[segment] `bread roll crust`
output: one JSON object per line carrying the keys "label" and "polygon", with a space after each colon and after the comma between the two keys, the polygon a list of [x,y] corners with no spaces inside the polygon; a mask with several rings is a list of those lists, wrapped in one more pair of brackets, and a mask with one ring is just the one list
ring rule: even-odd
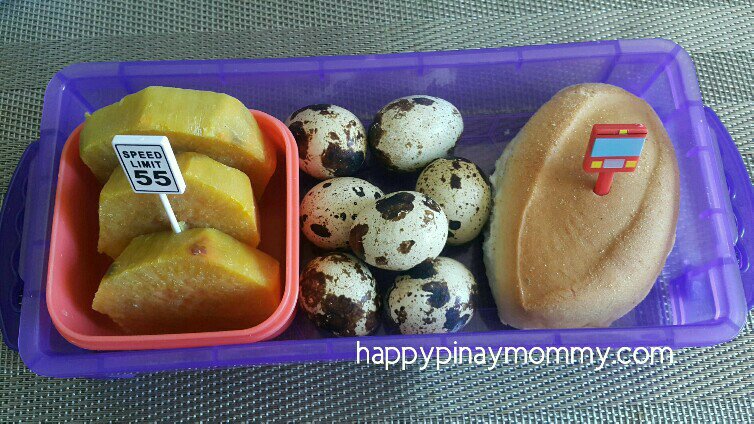
{"label": "bread roll crust", "polygon": [[[659,274],[673,245],[679,209],[680,182],[675,152],[661,121],[651,107],[641,99],[617,87],[604,84],[581,84],[561,90],[533,116],[508,146],[498,161],[492,180],[495,191],[494,206],[484,247],[484,258],[490,284],[501,321],[516,328],[568,328],[609,326],[613,321],[627,313],[645,298]],[[592,192],[598,174],[587,174],[580,168],[592,128],[595,123],[642,123],[647,127],[648,134],[638,167],[633,173],[617,173],[609,195],[598,196]]]}

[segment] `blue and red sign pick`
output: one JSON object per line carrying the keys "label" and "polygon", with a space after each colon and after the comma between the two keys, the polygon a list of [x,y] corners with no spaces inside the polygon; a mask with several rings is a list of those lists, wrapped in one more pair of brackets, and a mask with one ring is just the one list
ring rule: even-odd
{"label": "blue and red sign pick", "polygon": [[591,135],[583,163],[583,170],[588,173],[598,173],[598,178],[593,191],[600,196],[609,194],[615,172],[633,172],[637,167],[647,135],[646,127],[641,124],[595,124],[592,128]]}

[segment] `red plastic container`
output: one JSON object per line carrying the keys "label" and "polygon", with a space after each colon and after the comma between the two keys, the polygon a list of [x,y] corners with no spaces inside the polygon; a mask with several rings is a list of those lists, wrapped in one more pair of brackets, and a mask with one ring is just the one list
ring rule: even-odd
{"label": "red plastic container", "polygon": [[259,203],[262,239],[259,249],[273,256],[280,262],[285,286],[281,302],[274,314],[257,326],[243,330],[157,335],[127,335],[106,316],[93,310],[91,304],[100,281],[112,261],[107,255],[97,253],[98,227],[98,214],[97,207],[101,185],[79,157],[79,136],[81,125],[68,138],[61,156],[51,234],[46,293],[48,311],[55,327],[66,340],[82,348],[94,350],[135,350],[177,348],[250,343],[274,338],[283,332],[293,320],[298,292],[299,241],[298,220],[298,161],[295,140],[286,126],[274,117],[258,111],[252,111],[262,131],[277,149],[278,167]]}

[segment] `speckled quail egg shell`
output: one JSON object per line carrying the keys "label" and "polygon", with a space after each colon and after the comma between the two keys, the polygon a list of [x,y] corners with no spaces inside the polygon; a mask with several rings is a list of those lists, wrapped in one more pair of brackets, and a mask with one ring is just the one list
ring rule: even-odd
{"label": "speckled quail egg shell", "polygon": [[384,166],[397,171],[412,171],[420,169],[435,159],[451,154],[463,130],[463,120],[457,108],[445,100],[425,95],[416,95],[396,99],[381,109],[375,117],[369,130],[368,139],[375,155]]}
{"label": "speckled quail egg shell", "polygon": [[296,111],[286,120],[286,124],[294,136],[298,146],[300,169],[313,177],[320,179],[353,175],[360,169],[365,160],[367,144],[364,127],[357,117],[349,111],[339,106],[328,104],[319,104],[305,107]]}
{"label": "speckled quail egg shell", "polygon": [[312,259],[306,266],[300,279],[299,305],[316,325],[339,336],[359,336],[371,334],[379,326],[378,311],[380,302],[376,289],[376,282],[367,266],[353,256],[345,253],[335,252]]}
{"label": "speckled quail egg shell", "polygon": [[492,196],[489,180],[482,170],[474,163],[466,159],[461,158],[447,159],[442,158],[434,161],[423,170],[417,180],[416,191],[426,194],[439,203],[448,218],[449,224],[448,245],[459,245],[470,241],[478,236],[488,219],[491,209]]}
{"label": "speckled quail egg shell", "polygon": [[340,177],[321,182],[312,188],[303,198],[300,209],[300,227],[306,238],[319,247],[325,249],[336,249],[348,247],[349,236],[350,230],[359,212],[367,205],[382,197],[384,193],[379,188],[364,180],[352,177]]}
{"label": "speckled quail egg shell", "polygon": [[371,265],[388,270],[407,270],[425,260],[437,257],[443,248],[447,238],[448,224],[446,216],[439,205],[432,199],[420,193],[411,191],[399,191],[387,195],[364,208],[358,215],[350,232],[349,244],[354,253]]}
{"label": "speckled quail egg shell", "polygon": [[385,305],[387,315],[403,334],[425,334],[455,332],[463,328],[472,318],[475,308],[475,298],[477,294],[477,284],[471,272],[458,261],[445,257],[440,257],[425,262],[403,274],[399,275],[387,293]]}

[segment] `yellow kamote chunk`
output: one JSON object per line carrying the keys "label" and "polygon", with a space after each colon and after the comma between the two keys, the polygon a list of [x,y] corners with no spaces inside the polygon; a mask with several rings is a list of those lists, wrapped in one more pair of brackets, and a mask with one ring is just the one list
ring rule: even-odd
{"label": "yellow kamote chunk", "polygon": [[276,166],[276,159],[274,149],[264,138],[256,121],[247,108],[238,100],[226,94],[168,87],[152,86],[125,97],[121,101],[98,110],[88,116],[80,135],[80,156],[101,182],[105,182],[119,165],[111,143],[114,135],[164,135],[168,137],[174,152],[190,151],[202,153],[218,161],[247,173],[251,179],[255,194],[261,196]]}
{"label": "yellow kamote chunk", "polygon": [[[176,158],[186,184],[186,191],[180,195],[168,195],[173,210],[178,220],[184,222],[189,228],[204,227],[216,228],[253,247],[259,245],[260,237],[256,204],[248,176],[244,173],[198,153],[181,153]],[[134,193],[124,172],[119,167],[101,190],[99,202],[99,233],[98,250],[114,258],[122,252],[133,238],[146,234],[171,229],[166,213],[157,195],[140,194]]]}
{"label": "yellow kamote chunk", "polygon": [[250,328],[262,322],[274,312],[280,301],[282,289],[278,262],[269,255],[250,247],[215,229],[190,229],[177,234],[165,232],[146,235],[135,238],[111,266],[102,280],[93,301],[93,309],[110,317],[128,334],[161,334],[229,330]]}

